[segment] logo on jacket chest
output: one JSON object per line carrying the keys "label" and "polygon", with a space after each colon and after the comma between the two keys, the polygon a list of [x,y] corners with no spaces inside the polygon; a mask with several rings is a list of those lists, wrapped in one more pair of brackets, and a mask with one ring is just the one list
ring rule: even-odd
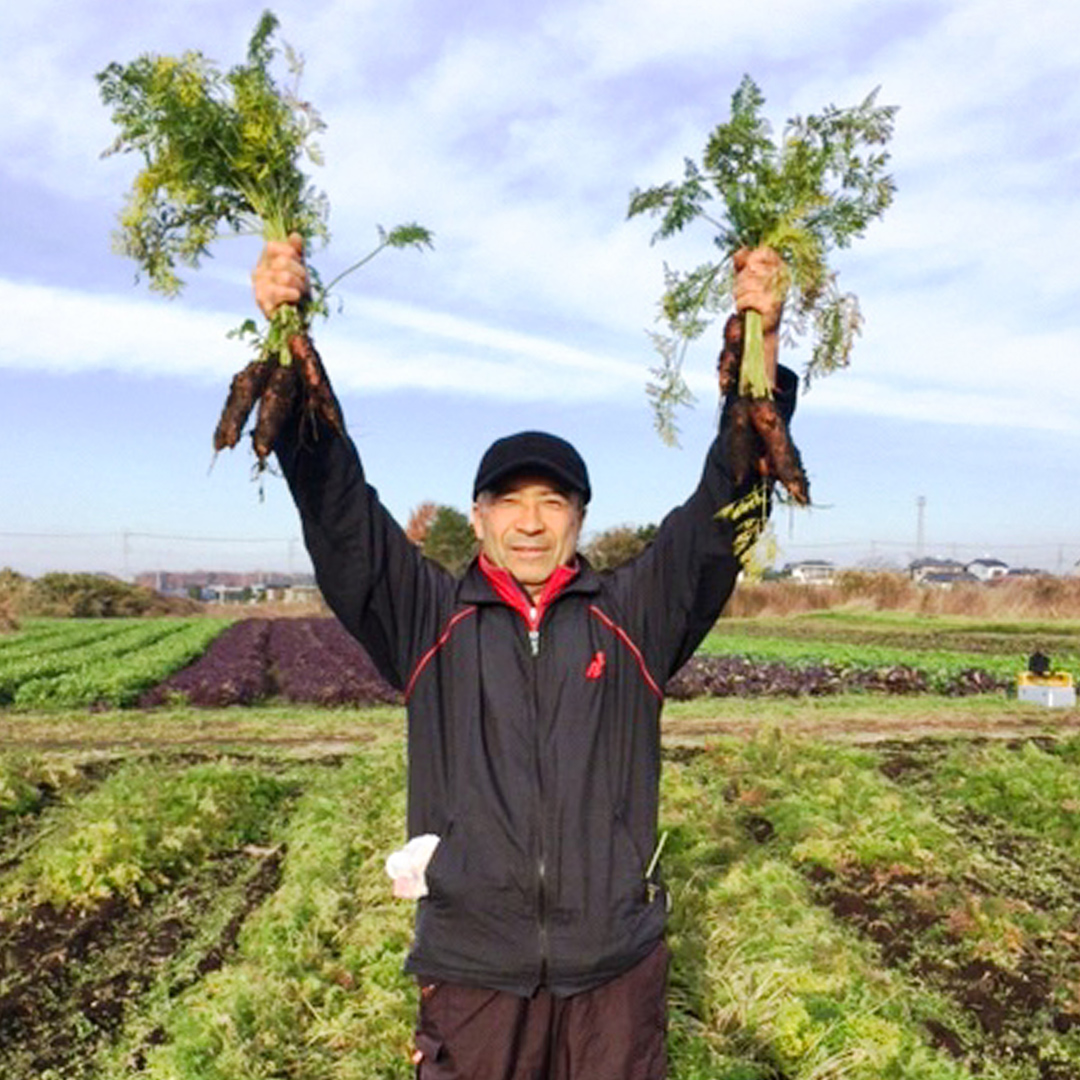
{"label": "logo on jacket chest", "polygon": [[597,680],[601,678],[604,672],[606,665],[606,656],[603,650],[597,650],[592,659],[586,668],[585,677],[591,680]]}

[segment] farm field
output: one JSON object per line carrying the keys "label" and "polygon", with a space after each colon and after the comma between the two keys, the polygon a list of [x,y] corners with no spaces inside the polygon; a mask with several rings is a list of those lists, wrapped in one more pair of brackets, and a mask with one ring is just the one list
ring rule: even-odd
{"label": "farm field", "polygon": [[40,706],[133,705],[141,693],[200,656],[230,622],[224,619],[163,617],[147,619],[32,619],[23,631],[0,639],[0,705]]}
{"label": "farm field", "polygon": [[[206,706],[243,705],[279,699],[325,705],[395,703],[399,697],[378,675],[366,654],[332,617],[205,619],[197,618],[29,620],[22,632],[0,639],[0,706],[49,708],[79,706],[159,706],[171,701]],[[689,663],[668,683],[669,698],[829,695],[852,691],[959,696],[1002,693],[1009,688],[1033,651],[1049,652],[1058,668],[1080,671],[1080,623],[990,623],[952,618],[824,612],[795,617],[722,620]]]}
{"label": "farm field", "polygon": [[[823,1080],[828,1077],[1071,1080],[1080,1077],[1080,713],[1020,704],[1003,693],[881,693],[731,695],[671,701],[665,710],[664,873],[671,898],[673,1080]],[[403,710],[395,704],[314,706],[288,699],[279,684],[246,708],[189,704],[178,690],[154,707],[124,707],[11,704],[0,710],[0,1075],[7,1078],[409,1077],[414,990],[400,971],[410,932],[411,905],[391,899],[382,861],[403,840]],[[1009,659],[1016,671],[1030,647],[1066,657],[1036,630]],[[19,636],[0,639],[1,666]],[[317,634],[298,620],[289,634]]]}

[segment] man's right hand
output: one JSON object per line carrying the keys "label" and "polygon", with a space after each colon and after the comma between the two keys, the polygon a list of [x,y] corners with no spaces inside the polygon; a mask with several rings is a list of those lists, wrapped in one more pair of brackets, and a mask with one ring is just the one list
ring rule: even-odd
{"label": "man's right hand", "polygon": [[771,248],[761,247],[753,249],[740,249],[734,253],[733,262],[735,273],[735,299],[737,311],[742,312],[752,308],[762,315],[763,346],[766,376],[770,384],[775,388],[779,353],[779,330],[784,301],[784,265],[780,256]]}
{"label": "man's right hand", "polygon": [[303,238],[298,234],[293,232],[286,241],[268,241],[252,274],[252,283],[256,303],[268,320],[281,304],[295,304],[310,293],[310,279],[303,258]]}

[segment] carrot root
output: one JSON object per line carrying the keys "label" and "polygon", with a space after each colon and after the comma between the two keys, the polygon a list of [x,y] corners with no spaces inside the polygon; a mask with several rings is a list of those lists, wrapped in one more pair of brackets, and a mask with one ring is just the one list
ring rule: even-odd
{"label": "carrot root", "polygon": [[738,315],[732,315],[727,320],[724,330],[724,342],[718,361],[719,386],[721,395],[726,396],[736,390],[738,386],[742,353],[742,321]]}
{"label": "carrot root", "polygon": [[781,481],[793,500],[800,505],[809,505],[809,483],[798,451],[792,439],[787,425],[777,408],[774,399],[750,399],[748,408],[750,420],[754,430],[764,446],[769,473]]}
{"label": "carrot root", "polygon": [[264,468],[279,433],[294,405],[298,390],[298,379],[295,365],[283,366],[275,363],[268,383],[260,400],[258,418],[251,438],[260,469]]}
{"label": "carrot root", "polygon": [[292,335],[289,341],[290,351],[299,368],[305,412],[308,417],[321,419],[337,434],[344,435],[344,423],[338,404],[330,388],[324,367],[311,339],[307,334]]}
{"label": "carrot root", "polygon": [[272,371],[272,365],[260,358],[250,363],[233,377],[225,404],[214,435],[214,449],[219,452],[224,449],[236,447],[251,411],[264,392]]}

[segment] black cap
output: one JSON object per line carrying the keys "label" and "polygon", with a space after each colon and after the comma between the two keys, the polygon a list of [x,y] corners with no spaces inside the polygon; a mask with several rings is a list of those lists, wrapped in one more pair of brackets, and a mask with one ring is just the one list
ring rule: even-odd
{"label": "black cap", "polygon": [[586,465],[576,449],[566,440],[544,432],[526,431],[501,438],[491,445],[482,458],[475,479],[473,495],[474,500],[482,491],[495,490],[499,484],[512,476],[533,472],[552,477],[567,489],[581,495],[584,503],[589,503],[591,491]]}

